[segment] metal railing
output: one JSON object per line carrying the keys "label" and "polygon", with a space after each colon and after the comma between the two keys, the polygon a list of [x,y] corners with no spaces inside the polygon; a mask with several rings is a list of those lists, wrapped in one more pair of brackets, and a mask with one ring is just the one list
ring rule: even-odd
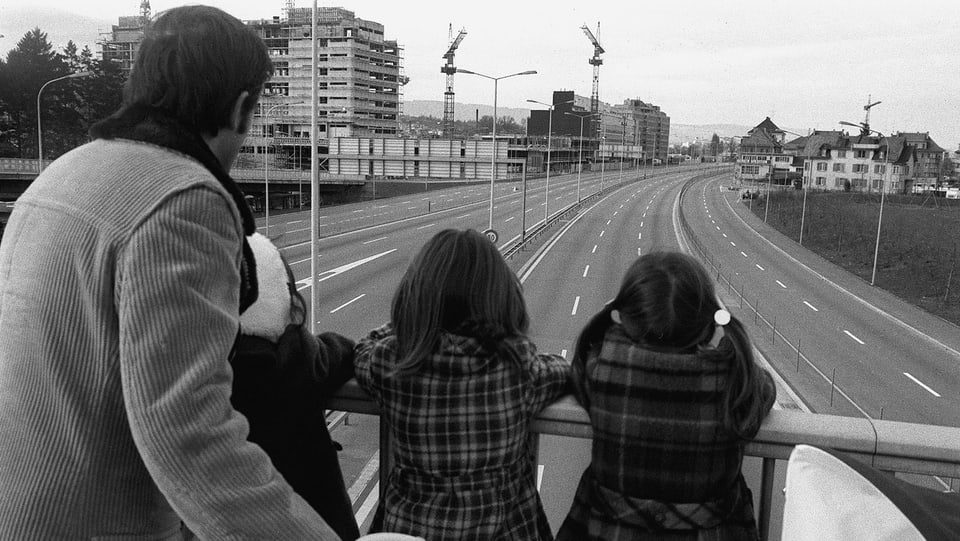
{"label": "metal railing", "polygon": [[[745,455],[762,459],[762,471],[758,486],[751,487],[755,492],[759,491],[758,522],[763,539],[768,539],[771,525],[779,522],[782,517],[772,515],[772,501],[776,486],[776,462],[788,459],[795,445],[802,444],[831,448],[843,452],[884,471],[937,476],[950,479],[960,478],[960,428],[946,427],[808,413],[786,410],[772,410],[756,435],[745,447]],[[592,431],[587,413],[570,395],[549,406],[537,416],[530,428],[536,434],[585,439],[592,439]],[[334,410],[361,414],[380,415],[375,402],[352,380],[335,394],[328,407]],[[380,475],[390,471],[391,445],[388,428],[381,416],[380,421]]]}

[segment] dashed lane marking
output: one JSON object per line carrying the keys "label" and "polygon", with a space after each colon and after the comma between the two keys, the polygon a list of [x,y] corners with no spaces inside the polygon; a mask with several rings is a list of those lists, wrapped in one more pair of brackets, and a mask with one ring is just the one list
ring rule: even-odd
{"label": "dashed lane marking", "polygon": [[927,385],[914,376],[907,372],[903,372],[904,375],[913,381],[927,391],[939,399],[942,396]]}
{"label": "dashed lane marking", "polygon": [[803,301],[803,303],[811,309],[816,312],[819,312],[819,310],[807,301]]}
{"label": "dashed lane marking", "polygon": [[857,342],[862,345],[865,345],[865,342],[864,342],[847,330],[842,331],[846,334],[851,338]]}

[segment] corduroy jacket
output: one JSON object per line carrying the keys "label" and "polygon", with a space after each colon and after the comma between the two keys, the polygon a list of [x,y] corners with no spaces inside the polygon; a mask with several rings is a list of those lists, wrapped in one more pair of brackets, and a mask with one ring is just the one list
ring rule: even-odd
{"label": "corduroy jacket", "polygon": [[336,539],[336,535],[275,470],[264,451],[247,440],[248,422],[231,407],[230,351],[238,334],[243,228],[233,193],[198,159],[156,144],[122,139],[98,140],[77,148],[51,164],[17,201],[0,248],[0,539],[102,538],[117,539],[178,539],[183,524],[203,539]]}

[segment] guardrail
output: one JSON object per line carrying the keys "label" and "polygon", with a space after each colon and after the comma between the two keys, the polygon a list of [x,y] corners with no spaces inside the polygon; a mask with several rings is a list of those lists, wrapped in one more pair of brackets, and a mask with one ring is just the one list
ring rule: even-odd
{"label": "guardrail", "polygon": [[[794,445],[804,444],[835,449],[855,457],[881,470],[891,472],[938,476],[954,480],[960,476],[960,428],[945,427],[797,412],[788,410],[773,410],[766,418],[754,439],[746,445],[745,455],[762,459],[759,493],[758,520],[762,539],[769,539],[770,525],[781,518],[771,516],[776,474],[776,462],[788,459]],[[535,418],[530,428],[536,434],[585,439],[592,439],[592,431],[587,413],[570,395],[549,406]],[[337,392],[328,405],[330,409],[360,414],[379,415],[379,410],[375,402],[352,380]],[[388,428],[381,416],[380,421],[380,474],[390,471],[391,445]]]}

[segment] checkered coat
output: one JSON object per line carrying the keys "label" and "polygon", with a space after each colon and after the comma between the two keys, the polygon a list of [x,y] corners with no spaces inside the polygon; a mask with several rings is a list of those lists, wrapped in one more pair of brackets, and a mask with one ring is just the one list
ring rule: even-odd
{"label": "checkered coat", "polygon": [[[573,377],[576,396],[588,410],[594,434],[591,464],[583,475],[570,512],[558,533],[557,540],[727,540],[758,539],[751,493],[744,482],[740,471],[743,454],[742,442],[722,425],[721,397],[729,377],[729,367],[693,354],[655,351],[638,346],[628,337],[621,326],[613,325],[587,358],[574,360]],[[772,405],[776,390],[769,375],[766,371],[755,393],[760,393],[767,411]]]}
{"label": "checkered coat", "polygon": [[397,360],[397,341],[389,325],[373,331],[356,345],[355,370],[358,383],[376,399],[392,433],[393,461],[378,514],[383,517],[383,530],[417,535],[429,540],[531,540],[552,538],[535,485],[534,461],[528,444],[530,419],[568,390],[569,362],[555,355],[537,354],[535,347],[527,338],[509,338],[519,355],[520,362],[494,357],[474,338],[443,333],[440,346],[415,374],[392,376]]}

